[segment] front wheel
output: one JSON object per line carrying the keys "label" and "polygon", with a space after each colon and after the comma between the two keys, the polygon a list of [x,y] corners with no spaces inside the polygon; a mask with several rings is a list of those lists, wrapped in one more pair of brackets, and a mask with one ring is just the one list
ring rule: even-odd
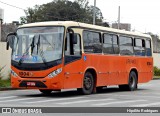
{"label": "front wheel", "polygon": [[83,83],[83,87],[78,89],[77,90],[83,94],[88,95],[92,93],[93,91],[94,85],[94,81],[93,76],[90,72],[86,72],[84,76]]}

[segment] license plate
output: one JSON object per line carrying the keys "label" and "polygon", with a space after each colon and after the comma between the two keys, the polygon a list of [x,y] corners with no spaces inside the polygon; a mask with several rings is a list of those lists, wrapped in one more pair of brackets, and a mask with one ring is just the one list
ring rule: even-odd
{"label": "license plate", "polygon": [[36,85],[35,82],[27,82],[27,86],[35,86]]}

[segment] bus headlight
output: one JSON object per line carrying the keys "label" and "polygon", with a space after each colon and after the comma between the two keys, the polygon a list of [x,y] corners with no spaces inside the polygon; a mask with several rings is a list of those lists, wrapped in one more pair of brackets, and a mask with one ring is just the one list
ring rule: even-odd
{"label": "bus headlight", "polygon": [[62,68],[60,68],[52,72],[47,76],[51,78],[52,78],[56,76],[57,75],[62,72]]}
{"label": "bus headlight", "polygon": [[15,77],[19,76],[12,70],[11,69],[11,74]]}

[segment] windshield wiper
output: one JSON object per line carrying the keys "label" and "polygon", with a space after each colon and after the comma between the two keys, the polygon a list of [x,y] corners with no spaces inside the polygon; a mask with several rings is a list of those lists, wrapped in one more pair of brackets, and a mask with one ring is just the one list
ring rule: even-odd
{"label": "windshield wiper", "polygon": [[40,55],[44,64],[47,65],[46,60],[44,56],[44,52],[40,49],[40,36],[39,34],[37,45],[36,43],[37,47],[37,55],[39,50],[40,51]]}
{"label": "windshield wiper", "polygon": [[44,56],[44,53],[41,49],[40,51],[40,55],[44,64],[47,65],[47,64],[46,60]]}
{"label": "windshield wiper", "polygon": [[[41,39],[39,34],[38,39],[38,40],[36,44],[35,43],[35,34],[34,37],[33,36],[32,41],[28,48],[26,49],[25,54],[24,52],[18,63],[20,66],[24,60],[24,56],[28,54],[29,52],[30,46],[31,48],[31,54],[32,56],[35,46],[37,46],[37,50],[36,48],[37,51],[37,55],[40,50],[40,53],[39,53],[41,57],[44,64],[47,65],[46,59],[45,59],[43,50],[40,49],[40,39]],[[48,41],[48,43],[49,43],[49,42]]]}
{"label": "windshield wiper", "polygon": [[31,54],[33,51],[32,51],[34,47],[33,44],[34,46],[34,40],[35,36],[33,36],[31,44],[29,46],[23,54],[18,63],[20,66],[24,60],[24,56],[28,54],[29,52],[30,47],[32,46],[31,50]]}

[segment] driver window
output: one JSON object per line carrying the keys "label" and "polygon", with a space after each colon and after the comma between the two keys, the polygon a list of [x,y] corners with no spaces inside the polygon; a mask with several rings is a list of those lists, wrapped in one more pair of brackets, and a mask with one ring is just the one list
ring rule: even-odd
{"label": "driver window", "polygon": [[81,48],[80,44],[81,46],[80,41],[80,35],[78,34],[76,34],[77,38],[77,43],[73,45],[74,53],[75,56],[81,56]]}
{"label": "driver window", "polygon": [[[69,33],[67,33],[67,37],[65,41],[65,64],[73,61],[81,58],[81,42],[80,35],[75,33],[77,37],[77,43],[71,43],[71,39],[70,38]],[[71,51],[72,48],[74,52],[74,54],[71,54],[72,49]]]}

